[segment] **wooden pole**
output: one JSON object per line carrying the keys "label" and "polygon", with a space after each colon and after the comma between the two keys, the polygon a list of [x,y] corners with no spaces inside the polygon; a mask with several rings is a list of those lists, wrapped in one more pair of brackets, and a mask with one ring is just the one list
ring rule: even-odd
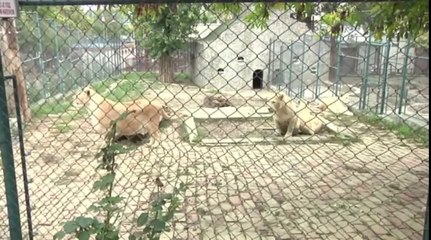
{"label": "wooden pole", "polygon": [[23,70],[23,64],[19,52],[19,48],[17,38],[17,32],[16,28],[14,24],[14,19],[10,18],[8,19],[2,19],[1,24],[2,32],[4,33],[1,42],[0,50],[4,56],[4,65],[7,72],[16,76],[17,81],[18,85],[18,93],[20,101],[20,106],[22,115],[25,122],[30,122],[32,117],[28,102],[25,81]]}

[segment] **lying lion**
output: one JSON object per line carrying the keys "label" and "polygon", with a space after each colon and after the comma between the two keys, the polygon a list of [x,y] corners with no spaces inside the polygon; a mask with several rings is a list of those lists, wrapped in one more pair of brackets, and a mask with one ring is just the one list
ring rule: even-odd
{"label": "lying lion", "polygon": [[96,92],[91,87],[87,87],[80,91],[76,96],[72,104],[77,107],[86,107],[91,114],[90,119],[95,130],[100,134],[105,134],[109,129],[111,121],[119,119],[120,115],[128,111],[128,115],[123,119],[117,122],[116,137],[121,136],[128,136],[148,133],[151,137],[150,142],[150,146],[154,146],[156,140],[160,143],[160,132],[159,128],[160,122],[164,119],[168,119],[168,116],[165,110],[166,106],[162,103],[157,101],[151,101],[140,99],[135,101],[121,102],[115,102],[105,98]]}
{"label": "lying lion", "polygon": [[273,118],[277,129],[281,136],[285,137],[289,137],[296,134],[300,132],[309,135],[313,135],[322,131],[326,127],[330,128],[331,130],[338,131],[338,127],[334,124],[329,122],[325,119],[319,117],[313,113],[309,106],[305,102],[300,99],[293,99],[281,92],[270,99],[269,104],[269,111],[274,113]]}

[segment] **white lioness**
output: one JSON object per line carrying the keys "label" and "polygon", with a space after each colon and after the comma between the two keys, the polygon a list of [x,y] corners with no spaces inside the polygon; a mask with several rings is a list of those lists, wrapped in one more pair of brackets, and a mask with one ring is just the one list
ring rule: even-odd
{"label": "white lioness", "polygon": [[168,119],[168,116],[165,110],[166,106],[162,103],[158,101],[150,101],[142,99],[124,102],[115,102],[103,97],[90,87],[86,87],[76,95],[72,105],[79,107],[86,107],[91,115],[90,118],[92,124],[95,130],[100,134],[105,134],[109,129],[111,121],[119,119],[120,115],[128,111],[128,115],[123,119],[117,122],[116,136],[129,136],[139,134],[145,135],[147,132],[151,137],[150,142],[150,146],[154,146],[156,142],[160,142],[160,135],[159,124],[164,119]]}
{"label": "white lioness", "polygon": [[334,124],[329,122],[325,119],[314,114],[306,102],[305,102],[300,99],[293,99],[281,92],[278,93],[269,100],[269,111],[274,113],[273,118],[277,129],[281,136],[285,137],[289,137],[300,132],[304,134],[311,135],[318,133],[324,129],[324,127],[327,127],[334,131],[339,131],[338,127]]}

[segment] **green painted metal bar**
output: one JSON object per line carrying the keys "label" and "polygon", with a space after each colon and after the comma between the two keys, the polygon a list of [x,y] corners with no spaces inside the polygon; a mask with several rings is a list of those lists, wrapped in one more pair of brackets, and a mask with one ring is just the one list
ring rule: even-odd
{"label": "green painted metal bar", "polygon": [[[398,72],[398,60],[399,56],[398,58],[399,52],[397,48],[397,50],[396,52],[397,52],[395,56],[395,70],[397,74]],[[398,44],[397,46],[398,49],[399,48],[399,41],[396,43]]]}
{"label": "green painted metal bar", "polygon": [[371,48],[371,37],[369,37],[369,40],[367,46],[366,60],[365,63],[366,64],[365,69],[363,76],[362,92],[360,102],[362,102],[361,108],[359,109],[364,110],[367,105],[368,108],[368,83],[369,77],[368,79],[369,71],[369,63]]}
{"label": "green painted metal bar", "polygon": [[382,114],[386,112],[387,106],[387,100],[388,96],[387,95],[388,85],[387,80],[388,82],[388,72],[389,58],[391,46],[391,42],[390,39],[387,43],[385,54],[384,58],[385,58],[384,70],[383,75],[383,82],[381,99],[380,108],[380,114]]}
{"label": "green painted metal bar", "polygon": [[[376,100],[375,113],[378,113],[380,108],[379,109],[380,103],[380,95],[382,91],[381,88],[382,81],[380,71],[380,65],[376,64],[383,58],[380,53],[381,53],[381,50],[377,51],[376,48],[373,49],[375,49],[375,53],[378,59],[378,62],[376,62],[376,58],[375,57],[374,64],[376,66],[377,76],[377,93]],[[374,44],[373,47],[374,47],[376,46]]]}
{"label": "green painted metal bar", "polygon": [[[304,96],[305,89],[304,88],[304,69],[305,47],[305,43],[306,39],[305,38],[305,34],[303,34],[302,47],[302,53],[301,62],[302,60],[301,67],[301,75],[300,92],[300,97],[303,98]],[[306,83],[306,89],[308,89],[308,85]]]}
{"label": "green painted metal bar", "polygon": [[8,112],[6,92],[6,88],[4,79],[2,62],[0,53],[0,149],[4,179],[8,218],[8,224],[10,236],[10,239],[17,240],[22,240],[22,233],[18,197],[14,161],[9,119]]}
{"label": "green painted metal bar", "polygon": [[60,61],[60,49],[58,37],[59,33],[57,22],[54,20],[52,23],[54,29],[55,35],[55,49],[56,67],[57,78],[59,81],[59,85],[57,89],[59,92],[56,93],[64,93],[65,91],[64,84],[64,80],[62,76],[61,66]]}
{"label": "green painted metal bar", "polygon": [[[282,73],[284,77],[284,72],[285,72],[283,64],[283,52],[284,50],[282,42],[280,46],[279,50],[280,48],[279,61],[279,71],[276,77],[277,84],[280,91],[281,86],[278,81],[280,77],[283,79],[285,78],[281,77],[281,75]],[[274,43],[274,48],[276,47]]]}
{"label": "green painted metal bar", "polygon": [[118,40],[115,33],[114,35],[114,47],[115,45],[114,52],[116,61],[115,68],[118,76],[119,75],[121,74],[121,58],[120,60],[121,49],[119,39]]}
{"label": "green painted metal bar", "polygon": [[[271,61],[271,75],[272,79],[276,79],[273,77],[275,77],[274,72],[275,74],[275,69],[276,59],[279,57],[277,56],[275,50],[276,52],[275,40],[272,41],[271,50],[272,54]],[[283,69],[280,69],[280,75],[282,70]]]}
{"label": "green painted metal bar", "polygon": [[[45,74],[45,67],[43,59],[43,55],[44,49],[43,51],[42,36],[40,22],[40,18],[38,12],[34,12],[35,16],[37,33],[38,40],[39,54],[39,63],[41,71],[41,76],[42,82],[45,78],[44,79]],[[45,83],[43,83],[43,93],[44,97],[48,98],[49,96],[49,94],[46,87],[45,88]]]}
{"label": "green painted metal bar", "polygon": [[430,196],[430,192],[428,189],[428,195],[427,199],[426,210],[425,214],[426,214],[425,218],[424,227],[423,236],[423,240],[429,240],[429,202]]}
{"label": "green painted metal bar", "polygon": [[20,103],[19,105],[18,84],[16,79],[16,75],[11,77],[13,84],[13,89],[15,104],[15,108],[17,119],[18,135],[19,139],[20,153],[22,169],[22,174],[24,184],[24,188],[26,208],[27,220],[28,230],[28,234],[29,240],[33,240],[34,237],[33,232],[33,228],[31,211],[30,196],[28,184],[27,163],[25,156],[24,139],[24,135],[21,116]]}
{"label": "green painted metal bar", "polygon": [[399,105],[398,114],[400,114],[404,112],[403,110],[404,100],[407,96],[406,82],[407,80],[407,73],[408,69],[407,68],[409,56],[409,54],[411,43],[411,37],[409,36],[407,40],[407,42],[405,54],[406,55],[404,60],[403,67],[403,73],[401,90],[400,94]]}
{"label": "green painted metal bar", "polygon": [[363,81],[365,74],[364,74],[366,69],[367,63],[366,51],[364,54],[364,60],[362,72],[362,77],[361,84],[362,82],[360,89],[359,100],[359,104],[358,108],[361,109],[362,109],[363,102],[362,104],[362,102],[363,98],[362,100],[363,94]]}
{"label": "green painted metal bar", "polygon": [[316,72],[315,74],[316,76],[316,83],[315,96],[317,99],[320,95],[320,77],[319,73],[320,65],[321,57],[320,59],[321,47],[321,39],[319,39],[318,44],[318,51],[317,56],[318,56]]}
{"label": "green painted metal bar", "polygon": [[292,67],[293,55],[293,51],[292,49],[293,43],[291,43],[290,46],[287,46],[287,50],[288,50],[290,54],[289,65],[288,64],[289,70],[289,78],[288,82],[289,96],[291,96],[292,80]]}
{"label": "green painted metal bar", "polygon": [[335,92],[335,96],[339,96],[339,86],[341,79],[340,73],[341,59],[342,52],[341,47],[341,37],[339,37],[338,40],[338,47],[337,62],[336,75]]}
{"label": "green painted metal bar", "polygon": [[274,83],[274,79],[273,64],[272,57],[273,59],[273,54],[272,50],[273,48],[272,43],[273,45],[273,40],[274,39],[270,38],[269,47],[269,52],[268,61],[269,65],[268,69],[269,69],[267,76],[269,81],[271,81],[271,83]]}

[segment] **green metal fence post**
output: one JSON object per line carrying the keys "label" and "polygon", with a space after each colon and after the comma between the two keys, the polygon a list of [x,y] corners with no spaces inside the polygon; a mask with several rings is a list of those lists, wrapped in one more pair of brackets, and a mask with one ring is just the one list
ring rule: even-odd
{"label": "green metal fence post", "polygon": [[60,49],[58,37],[59,34],[57,22],[55,21],[53,21],[53,26],[55,33],[55,49],[56,67],[57,79],[59,79],[59,92],[57,93],[64,93],[64,80],[61,73],[60,54]]}
{"label": "green metal fence post", "polygon": [[404,60],[403,69],[403,73],[401,90],[400,94],[399,105],[398,114],[404,113],[403,112],[403,107],[406,96],[407,98],[406,90],[407,72],[408,71],[407,66],[408,65],[409,53],[411,42],[411,37],[409,36],[407,40],[407,42],[405,54],[406,55]]}
{"label": "green metal fence post", "polygon": [[360,97],[360,110],[364,110],[366,105],[368,107],[368,83],[369,77],[368,79],[369,69],[369,64],[371,49],[371,32],[368,39],[366,58],[365,61],[365,70],[363,74],[363,79]]}
{"label": "green metal fence post", "polygon": [[271,85],[274,83],[273,78],[273,64],[272,59],[273,55],[272,48],[272,41],[273,41],[271,37],[270,39],[269,44],[268,65],[269,63],[268,70],[269,68],[267,75],[268,81],[272,82],[271,83]]}
{"label": "green metal fence post", "polygon": [[7,206],[10,239],[15,240],[22,240],[22,234],[20,216],[18,196],[14,162],[12,143],[8,113],[6,93],[6,89],[3,72],[2,62],[0,53],[0,149],[2,162]]}
{"label": "green metal fence post", "polygon": [[[26,208],[27,217],[28,237],[29,240],[34,240],[33,232],[33,228],[31,211],[30,196],[29,192],[27,168],[27,163],[25,158],[24,139],[23,126],[21,117],[20,112],[21,112],[19,104],[15,104],[15,108],[17,119],[18,134],[19,140],[22,170],[22,176],[24,184],[24,189]],[[11,77],[13,83],[14,97],[15,103],[19,103],[18,85],[17,80],[15,75]]]}
{"label": "green metal fence post", "polygon": [[[42,81],[44,81],[45,68],[44,64],[43,55],[43,49],[42,40],[41,42],[42,36],[41,31],[39,14],[36,12],[34,12],[35,16],[36,23],[37,33],[39,52],[39,63],[41,71],[41,77]],[[45,86],[45,83],[43,82],[43,94],[45,98],[49,97],[48,92]]]}
{"label": "green metal fence post", "polygon": [[428,190],[428,195],[427,199],[426,210],[425,215],[426,213],[424,225],[423,240],[429,240],[429,203],[430,193]]}
{"label": "green metal fence post", "polygon": [[[282,42],[280,46],[279,63],[279,70],[280,68],[277,78],[278,78],[279,78],[280,74],[283,74],[284,75],[283,57],[283,52],[284,50]],[[277,82],[279,90],[280,90],[281,86],[278,82]],[[285,88],[286,86],[287,85],[283,86]],[[275,79],[277,80],[279,79],[277,79]],[[275,49],[275,46],[274,47]]]}
{"label": "green metal fence post", "polygon": [[339,86],[341,81],[340,70],[342,57],[342,53],[341,44],[342,40],[341,36],[339,37],[338,38],[338,49],[337,60],[336,77],[335,95],[335,96],[339,96],[339,91],[340,86]]}
{"label": "green metal fence post", "polygon": [[391,46],[391,41],[389,40],[386,45],[385,59],[384,68],[383,84],[382,89],[381,101],[380,110],[380,114],[383,114],[386,110],[387,93],[388,83],[387,85],[388,76],[388,72],[389,58]]}
{"label": "green metal fence post", "polygon": [[[307,88],[308,90],[308,85],[309,84],[304,83],[304,73],[305,51],[305,34],[303,35],[302,46],[302,57],[301,62],[302,60],[301,75],[301,97],[304,97],[304,93]],[[305,84],[305,90],[304,88],[304,84]]]}
{"label": "green metal fence post", "polygon": [[[305,50],[305,34],[303,35],[302,46],[302,55],[301,59],[302,63],[301,70],[301,75],[300,92],[300,96],[301,98],[304,97],[304,66]],[[308,87],[309,86],[306,86],[306,90]]]}
{"label": "green metal fence post", "polygon": [[318,51],[317,55],[318,57],[316,71],[315,76],[316,74],[316,90],[315,95],[317,99],[320,95],[320,88],[319,84],[320,79],[319,72],[321,57],[320,59],[321,43],[321,39],[319,39],[318,44]]}
{"label": "green metal fence post", "polygon": [[289,92],[289,96],[291,96],[290,93],[291,93],[292,83],[292,67],[293,53],[294,55],[293,51],[292,46],[293,48],[293,43],[291,43],[290,46],[287,46],[287,50],[289,50],[290,56],[288,67],[289,67],[289,77],[288,84]]}

